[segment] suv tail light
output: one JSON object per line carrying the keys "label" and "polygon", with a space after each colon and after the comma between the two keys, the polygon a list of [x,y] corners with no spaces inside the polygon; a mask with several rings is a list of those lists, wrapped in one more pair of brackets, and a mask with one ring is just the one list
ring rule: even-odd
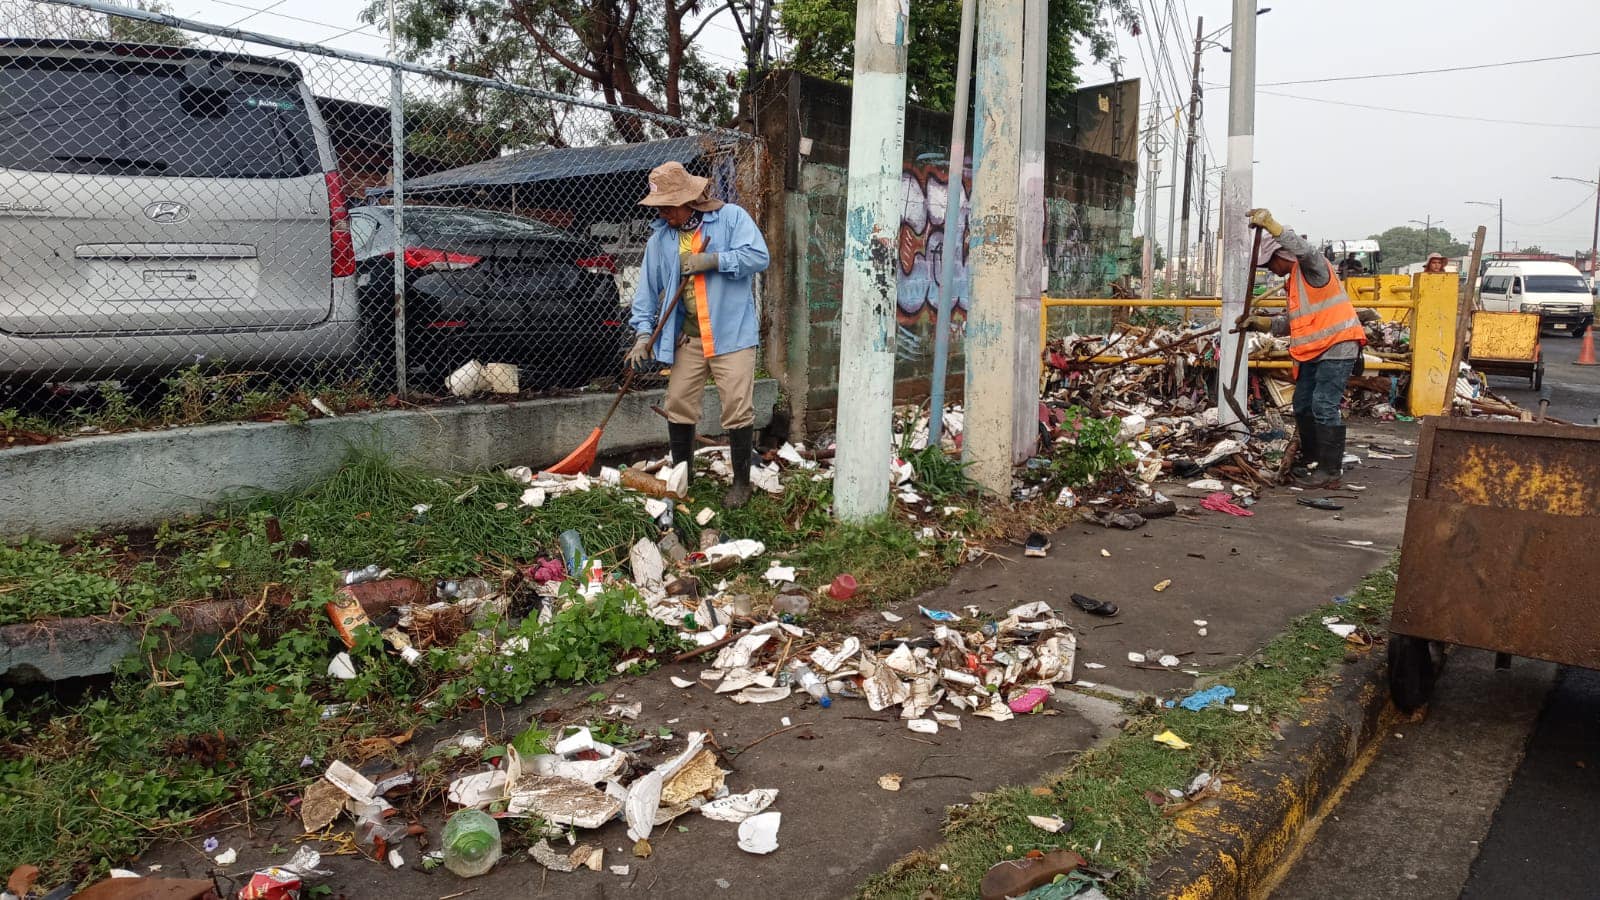
{"label": "suv tail light", "polygon": [[331,273],[333,277],[349,277],[355,274],[356,264],[348,211],[346,207],[345,188],[341,173],[329,170],[324,176],[328,196],[331,252]]}
{"label": "suv tail light", "polygon": [[575,265],[587,273],[592,274],[616,275],[615,257],[605,254],[593,256],[575,259]]}
{"label": "suv tail light", "polygon": [[407,247],[404,251],[404,262],[407,268],[426,271],[460,270],[472,267],[481,261],[482,257],[425,247]]}

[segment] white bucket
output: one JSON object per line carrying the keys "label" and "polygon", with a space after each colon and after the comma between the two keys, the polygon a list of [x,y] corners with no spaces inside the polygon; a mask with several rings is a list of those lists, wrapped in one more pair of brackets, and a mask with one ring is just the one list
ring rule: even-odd
{"label": "white bucket", "polygon": [[446,387],[453,395],[466,398],[485,390],[485,368],[478,360],[473,360],[460,367],[449,375],[446,379]]}

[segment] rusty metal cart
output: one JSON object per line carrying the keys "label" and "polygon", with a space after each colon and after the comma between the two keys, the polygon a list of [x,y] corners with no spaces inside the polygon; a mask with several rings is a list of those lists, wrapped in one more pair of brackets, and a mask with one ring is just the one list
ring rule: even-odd
{"label": "rusty metal cart", "polygon": [[1500,654],[1497,664],[1507,666],[1512,655],[1600,670],[1600,556],[1592,545],[1600,529],[1600,428],[1547,423],[1428,417],[1423,422],[1407,515],[1388,653],[1391,694],[1397,706],[1409,712],[1430,699],[1437,663],[1430,642],[1480,648]]}
{"label": "rusty metal cart", "polygon": [[1542,386],[1544,367],[1540,342],[1540,316],[1536,313],[1506,312],[1491,312],[1479,310],[1472,313],[1471,336],[1466,360],[1473,369],[1486,374],[1527,377],[1532,390],[1539,390]]}

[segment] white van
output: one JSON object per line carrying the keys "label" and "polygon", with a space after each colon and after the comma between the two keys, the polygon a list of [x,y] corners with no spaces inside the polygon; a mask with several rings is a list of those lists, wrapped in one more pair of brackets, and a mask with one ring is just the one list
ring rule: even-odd
{"label": "white van", "polygon": [[1593,322],[1593,296],[1589,283],[1575,266],[1564,262],[1523,261],[1491,265],[1485,272],[1479,295],[1485,309],[1491,311],[1538,312],[1541,318],[1541,328],[1581,337]]}
{"label": "white van", "polygon": [[239,365],[311,363],[353,352],[360,326],[352,276],[355,266],[343,187],[325,125],[298,68],[285,61],[192,49],[82,41],[0,39],[0,339],[0,378],[87,379],[183,366],[204,359]]}

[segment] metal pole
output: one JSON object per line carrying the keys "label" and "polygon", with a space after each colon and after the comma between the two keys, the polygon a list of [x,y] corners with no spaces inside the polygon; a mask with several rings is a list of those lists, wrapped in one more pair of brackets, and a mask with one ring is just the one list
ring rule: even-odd
{"label": "metal pole", "polygon": [[[406,292],[404,188],[404,72],[395,67],[391,70],[390,101],[390,124],[392,151],[392,218],[394,230],[393,263],[393,300],[395,387],[398,396],[403,399],[408,396],[408,381],[406,335]],[[389,52],[392,59],[396,54],[395,11],[394,0],[388,0]]]}
{"label": "metal pole", "polygon": [[967,241],[971,268],[972,295],[964,341],[966,351],[964,460],[973,479],[987,491],[1006,498],[1011,490],[1013,459],[1013,418],[1016,358],[1017,224],[1023,78],[1024,0],[985,0],[979,7],[975,52],[976,86],[972,211]]}
{"label": "metal pole", "polygon": [[1497,245],[1499,253],[1503,253],[1504,249],[1503,245],[1504,241],[1503,224],[1503,197],[1498,199],[1497,204],[1498,209],[1497,224]]}
{"label": "metal pole", "polygon": [[963,0],[955,101],[947,176],[947,192],[944,220],[943,244],[936,325],[934,360],[930,404],[929,446],[939,446],[942,434],[942,420],[955,293],[955,264],[964,243],[966,229],[961,199],[965,166],[967,114],[970,103],[971,61],[975,27],[976,0]]}
{"label": "metal pole", "polygon": [[[1200,96],[1200,72],[1203,34],[1203,17],[1198,17],[1197,21],[1193,59],[1191,90],[1184,167],[1184,181],[1182,203],[1182,224],[1180,234],[1180,253],[1179,276],[1180,296],[1188,292],[1189,261],[1188,257],[1190,224],[1191,184],[1193,179],[1197,124]],[[1202,181],[1205,166],[1202,161]]]}
{"label": "metal pole", "polygon": [[1169,199],[1167,240],[1165,245],[1167,254],[1165,277],[1168,297],[1174,297],[1174,269],[1175,265],[1174,252],[1175,245],[1174,238],[1176,222],[1177,179],[1180,165],[1179,154],[1182,141],[1181,107],[1175,107],[1173,118],[1172,169],[1169,180]]}
{"label": "metal pole", "polygon": [[842,286],[838,431],[835,483],[835,516],[844,521],[862,522],[887,512],[892,445],[897,244],[903,197],[901,184],[906,96],[906,56],[907,16],[899,0],[857,0],[855,51]]}
{"label": "metal pole", "polygon": [[1600,173],[1597,173],[1596,190],[1596,205],[1594,229],[1592,237],[1590,262],[1591,282],[1593,282],[1597,272],[1597,250],[1600,250]]}
{"label": "metal pole", "polygon": [[1024,0],[1023,84],[1021,108],[1016,260],[1015,329],[1016,355],[1014,363],[1011,426],[1012,464],[1022,464],[1038,452],[1038,416],[1041,346],[1040,329],[1046,273],[1043,250],[1045,219],[1044,211],[1047,42],[1048,0]]}
{"label": "metal pole", "polygon": [[[1233,32],[1229,96],[1228,176],[1223,196],[1223,215],[1225,223],[1221,297],[1223,326],[1228,329],[1244,313],[1253,284],[1254,260],[1250,259],[1250,230],[1244,226],[1252,198],[1255,87],[1256,19],[1255,0],[1234,0],[1232,11]],[[1220,359],[1217,371],[1218,421],[1243,432],[1246,428],[1222,396],[1228,390],[1241,410],[1246,408],[1248,389],[1244,355],[1234,341],[1220,341]]]}
{"label": "metal pole", "polygon": [[1156,124],[1159,106],[1159,93],[1152,104],[1149,123],[1146,128],[1144,143],[1147,159],[1145,218],[1141,265],[1142,284],[1141,295],[1144,300],[1153,298],[1155,222],[1155,198],[1159,159],[1159,130]]}

